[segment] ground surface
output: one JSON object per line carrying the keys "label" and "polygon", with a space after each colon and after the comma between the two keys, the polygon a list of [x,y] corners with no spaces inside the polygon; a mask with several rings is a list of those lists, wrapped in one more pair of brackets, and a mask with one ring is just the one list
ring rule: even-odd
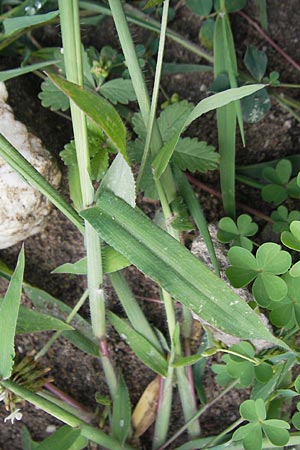
{"label": "ground surface", "polygon": [[[83,255],[83,243],[80,235],[59,212],[53,211],[48,225],[42,233],[27,240],[25,245],[26,255],[26,268],[25,277],[27,281],[45,290],[70,305],[74,305],[84,289],[84,279],[50,274],[55,267],[67,261],[75,261]],[[50,367],[56,385],[91,410],[96,407],[95,392],[107,393],[99,362],[82,353],[65,340],[59,339],[49,352],[43,362]],[[273,104],[271,111],[263,121],[256,125],[247,126],[246,138],[247,144],[245,149],[238,143],[237,159],[239,164],[269,160],[275,157],[299,153],[300,129],[299,124],[277,105]],[[23,121],[47,146],[56,156],[72,135],[70,124],[58,116],[42,108],[37,100],[38,80],[32,75],[8,83],[11,104],[18,119]],[[291,0],[285,4],[277,0],[268,3],[269,26],[268,33],[287,53],[300,62],[300,23],[297,13],[300,6],[300,0]],[[279,70],[281,80],[288,83],[299,83],[299,73],[271,48],[238,14],[231,16],[238,56],[241,60],[248,44],[256,45],[267,52],[269,59],[269,70]],[[109,339],[114,360],[121,369],[130,390],[132,404],[136,403],[146,386],[153,378],[153,373],[138,363],[127,345],[109,329]],[[218,433],[238,417],[238,404],[248,395],[234,390],[202,417],[203,432],[207,435]],[[176,91],[184,99],[196,102],[205,96],[205,89],[211,81],[211,75],[192,74],[164,77],[162,82],[169,95]],[[47,436],[47,427],[52,424],[58,426],[60,422],[26,404],[22,422],[27,425],[34,439],[39,440]],[[178,9],[176,19],[170,26],[197,44],[197,35],[201,20],[192,14],[184,6]],[[86,29],[83,34],[86,45],[93,45],[100,49],[104,43],[118,46],[111,20],[107,19],[90,34]],[[21,450],[20,435],[21,422],[11,426],[0,420],[0,450]],[[135,294],[140,297],[157,298],[159,293],[149,280],[142,277],[133,269],[128,269],[126,275]],[[189,130],[190,134],[216,145],[217,139],[214,116],[210,114],[207,118],[196,123]],[[198,194],[209,221],[216,221],[223,213],[220,201],[215,197],[203,191]],[[204,63],[200,59],[168,41],[166,61]],[[21,355],[33,349],[38,350],[50,335],[18,337],[17,348]],[[140,300],[151,322],[160,328],[165,329],[164,314],[161,306]],[[254,190],[238,185],[238,200],[260,208],[267,208],[259,202],[259,196]],[[58,29],[49,28],[44,32],[37,35],[42,45],[59,45]],[[14,266],[21,245],[0,252],[0,257],[9,265]],[[212,373],[207,369],[205,384],[208,399],[212,399],[220,389],[216,386]],[[180,407],[175,403],[171,429],[175,431],[182,422]],[[107,303],[113,309],[120,314],[121,310],[111,289],[107,285]],[[213,173],[200,179],[218,189],[217,173]],[[141,448],[151,448],[151,432],[140,441]],[[253,0],[249,0],[245,11],[254,18],[256,13]],[[137,29],[132,29],[137,43],[142,35]],[[60,191],[67,197],[67,188],[65,180]],[[88,307],[83,307],[83,315],[88,318]],[[2,68],[10,68],[7,60],[3,63]],[[260,221],[261,232],[266,225]],[[0,415],[4,417],[5,411],[0,408]],[[297,90],[292,94],[297,98]],[[90,449],[98,447],[91,445]]]}

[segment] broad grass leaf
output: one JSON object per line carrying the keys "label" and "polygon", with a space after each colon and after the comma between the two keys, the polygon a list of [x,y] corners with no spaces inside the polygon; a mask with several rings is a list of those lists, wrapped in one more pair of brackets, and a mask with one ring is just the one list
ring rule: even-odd
{"label": "broad grass leaf", "polygon": [[51,450],[55,449],[64,450],[81,450],[86,447],[88,441],[85,437],[81,436],[81,430],[72,428],[70,426],[64,425],[51,435],[35,448],[35,450]]}
{"label": "broad grass leaf", "polygon": [[111,429],[113,437],[120,442],[123,447],[130,430],[131,416],[131,406],[128,389],[124,380],[123,376],[120,374],[118,378],[118,382],[113,402],[113,406],[111,422]]}
{"label": "broad grass leaf", "polygon": [[126,129],[119,115],[113,106],[106,100],[100,96],[80,86],[70,82],[59,76],[52,73],[48,75],[52,82],[72,100],[84,113],[98,125],[109,138],[113,145],[121,152],[125,159],[127,159],[126,150]]}
{"label": "broad grass leaf", "polygon": [[287,444],[289,440],[289,432],[286,430],[290,429],[290,425],[286,422],[282,420],[272,419],[263,422],[262,427],[264,432],[272,444],[278,446],[283,446]]}
{"label": "broad grass leaf", "polygon": [[0,307],[0,379],[8,379],[11,374],[14,361],[15,352],[14,345],[14,338],[16,331],[17,321],[21,297],[23,276],[25,261],[23,246],[20,252],[15,270],[11,277],[8,289]]}
{"label": "broad grass leaf", "polygon": [[278,342],[264,326],[258,317],[245,302],[240,299],[231,289],[183,246],[173,238],[154,224],[141,211],[131,208],[128,204],[109,192],[103,192],[99,200],[98,206],[82,211],[81,215],[95,228],[103,239],[126,257],[143,272],[156,281],[174,297],[189,307],[198,315],[216,327],[231,334],[246,338],[254,337]]}
{"label": "broad grass leaf", "polygon": [[59,61],[57,60],[51,60],[49,61],[45,61],[29,65],[15,69],[6,70],[4,71],[0,71],[0,82],[4,82],[10,79],[41,69],[50,65],[55,64]]}
{"label": "broad grass leaf", "polygon": [[163,376],[167,376],[168,366],[167,361],[163,355],[146,339],[139,333],[134,330],[125,320],[120,318],[112,312],[108,312],[108,317],[110,322],[120,335],[120,336],[124,338],[133,351],[142,362],[152,370],[157,373]]}

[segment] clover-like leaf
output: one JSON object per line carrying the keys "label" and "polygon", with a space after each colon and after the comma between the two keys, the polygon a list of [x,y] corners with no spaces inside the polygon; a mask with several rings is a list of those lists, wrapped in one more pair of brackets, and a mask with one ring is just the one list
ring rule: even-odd
{"label": "clover-like leaf", "polygon": [[285,446],[289,440],[289,434],[287,430],[291,427],[286,421],[275,419],[266,419],[266,411],[263,399],[259,398],[255,400],[247,400],[241,404],[240,409],[241,417],[250,422],[250,423],[239,428],[233,435],[233,441],[243,440],[243,447],[247,450],[261,450],[262,446],[262,431],[273,445],[278,446]]}
{"label": "clover-like leaf", "polygon": [[284,201],[289,197],[294,198],[299,198],[300,190],[299,186],[298,186],[296,177],[291,179],[290,178],[292,174],[292,165],[290,161],[285,158],[277,163],[275,168],[271,167],[267,167],[263,172],[263,177],[270,183],[262,188],[262,196],[264,200],[278,204]]}
{"label": "clover-like leaf", "polygon": [[246,214],[243,214],[238,217],[236,224],[230,217],[225,217],[220,220],[219,225],[219,230],[217,236],[219,240],[223,243],[228,243],[245,248],[251,252],[253,245],[250,239],[248,239],[248,236],[252,236],[258,231],[258,227],[252,220],[250,216]]}
{"label": "clover-like leaf", "polygon": [[258,303],[263,306],[267,306],[272,301],[279,301],[283,299],[287,293],[287,288],[284,280],[277,276],[287,272],[291,264],[291,257],[289,253],[282,250],[278,244],[272,243],[265,243],[258,249],[255,258],[248,250],[238,247],[234,247],[229,250],[228,255],[229,260],[232,265],[225,271],[233,287],[243,287],[255,280],[253,286],[253,293]]}
{"label": "clover-like leaf", "polygon": [[273,222],[273,231],[278,233],[279,232],[288,231],[290,226],[291,222],[296,220],[300,220],[300,212],[295,210],[294,210],[290,212],[288,210],[285,206],[281,205],[271,215],[271,218]]}
{"label": "clover-like leaf", "polygon": [[271,311],[270,315],[270,319],[273,324],[279,327],[284,327],[288,329],[296,325],[300,328],[300,277],[292,277],[288,272],[282,277],[287,287],[287,294],[285,298],[278,303],[271,303],[270,306]]}
{"label": "clover-like leaf", "polygon": [[300,220],[295,220],[297,221],[293,221],[290,225],[290,232],[288,231],[284,231],[281,235],[281,240],[282,242],[285,246],[294,250],[300,251]]}
{"label": "clover-like leaf", "polygon": [[253,77],[256,81],[261,81],[265,73],[267,65],[268,59],[266,53],[263,51],[258,50],[257,48],[251,45],[247,47],[247,50],[244,58],[244,62],[247,68]]}

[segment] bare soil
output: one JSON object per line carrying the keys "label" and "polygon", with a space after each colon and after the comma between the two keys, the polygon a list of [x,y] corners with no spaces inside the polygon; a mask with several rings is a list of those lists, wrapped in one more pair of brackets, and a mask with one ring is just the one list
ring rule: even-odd
{"label": "bare soil", "polygon": [[[52,269],[65,262],[76,262],[84,253],[82,235],[56,210],[52,211],[48,225],[42,233],[25,240],[26,266],[25,279],[72,306],[76,303],[85,286],[84,278],[51,274]],[[108,394],[99,361],[81,352],[64,339],[59,339],[43,360],[44,365],[50,368],[56,385],[92,411],[96,408],[95,393]],[[237,163],[243,165],[299,153],[300,125],[287,113],[274,103],[271,111],[260,124],[246,126],[246,148],[238,140]],[[41,107],[37,97],[39,90],[39,80],[33,75],[7,82],[10,103],[14,109],[17,118],[23,122],[44,142],[46,147],[56,155],[72,137],[71,123]],[[269,34],[282,48],[296,60],[300,62],[300,21],[297,13],[300,8],[300,0],[291,0],[285,3],[274,0],[268,3]],[[249,43],[266,51],[269,59],[268,70],[279,70],[281,81],[288,83],[299,83],[299,73],[291,66],[237,13],[231,17],[238,57],[240,62]],[[4,408],[0,408],[0,450],[21,450],[20,431],[23,422],[28,428],[35,440],[47,438],[49,425],[60,426],[60,422],[27,403],[23,410],[22,423],[5,424],[2,419],[6,414]],[[131,350],[113,331],[108,329],[108,337],[114,362],[121,369],[129,388],[132,402],[134,406],[148,383],[154,378],[154,374],[138,362]],[[211,408],[201,419],[203,435],[217,434],[238,418],[239,403],[247,397],[247,393],[235,390],[224,397],[221,403]],[[145,279],[133,267],[126,271],[126,276],[134,292],[138,296],[150,322],[164,331],[166,327],[163,308],[158,304],[147,301],[143,298],[159,298],[158,290],[149,279]],[[168,94],[179,93],[180,97],[196,103],[205,96],[205,89],[211,81],[211,75],[203,74],[164,76],[162,83]],[[85,28],[83,33],[84,43],[99,48],[110,44],[119,48],[111,19],[107,19],[91,32]],[[181,6],[171,27],[196,44],[201,19],[192,14],[186,7]],[[189,128],[189,133],[217,146],[217,138],[214,114],[209,115]],[[199,198],[209,222],[216,221],[224,214],[219,199],[203,191],[199,192]],[[17,351],[21,356],[34,349],[38,351],[52,333],[29,336],[18,336],[16,345]],[[206,63],[177,45],[167,42],[166,60],[172,62]],[[262,203],[257,192],[247,187],[237,184],[237,199],[264,212],[270,207]],[[37,38],[44,46],[60,45],[59,31],[51,26],[37,33]],[[208,368],[204,380],[208,400],[213,399],[220,389],[216,384],[212,372]],[[21,244],[0,252],[0,256],[9,266],[14,267]],[[183,419],[179,403],[175,401],[170,434],[177,430]],[[107,284],[107,306],[119,314],[123,314],[113,291]],[[218,181],[217,171],[197,178],[218,190]],[[141,438],[140,449],[151,449],[151,430]],[[252,17],[258,18],[254,0],[249,0],[245,11]],[[132,27],[136,43],[145,41],[144,32]],[[68,193],[65,175],[60,191],[67,199]],[[11,68],[10,62],[5,59],[1,64],[2,68]],[[89,318],[88,306],[81,311],[84,317]],[[154,205],[144,203],[143,207],[150,211]],[[288,93],[296,98],[300,95],[297,90]],[[89,449],[101,448],[91,443]],[[265,227],[265,223],[260,221],[261,232]],[[152,78],[146,74],[150,87]],[[63,165],[61,170],[66,175]],[[184,438],[176,443],[184,442]]]}

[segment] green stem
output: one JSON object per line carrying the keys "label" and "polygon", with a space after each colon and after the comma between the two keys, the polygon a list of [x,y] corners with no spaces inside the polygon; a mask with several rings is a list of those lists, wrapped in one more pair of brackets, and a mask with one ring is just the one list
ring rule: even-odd
{"label": "green stem", "polygon": [[[106,345],[105,336],[106,332],[104,290],[102,289],[103,277],[100,240],[97,232],[86,221],[85,226],[85,244],[87,256],[87,273],[90,308],[93,333],[99,340],[102,362],[111,395],[114,396],[117,382],[113,367],[109,367],[109,357]],[[80,29],[79,16],[79,5],[78,0],[59,0],[59,5],[63,46],[67,80],[83,86],[83,79]],[[94,191],[90,176],[90,162],[86,119],[84,113],[76,106],[74,102],[70,101],[70,105],[79,172],[80,185],[82,196],[82,206],[85,208],[92,204],[94,199]]]}
{"label": "green stem", "polygon": [[43,398],[39,395],[11,381],[1,381],[0,383],[4,388],[9,390],[20,397],[60,420],[71,427],[80,427],[82,435],[105,448],[113,450],[120,450],[124,449],[129,450],[133,450],[131,446],[124,444],[122,447],[119,442],[106,434],[101,430],[86,424],[84,421],[76,417],[72,414],[64,410],[47,399]]}
{"label": "green stem", "polygon": [[[53,335],[40,351],[35,355],[34,359],[37,360],[45,355],[47,352],[57,339],[63,332],[62,330],[57,330]],[[88,296],[88,291],[86,290],[81,297],[69,315],[66,320],[66,323],[70,323],[79,310],[81,308]]]}
{"label": "green stem", "polygon": [[203,447],[203,450],[207,449],[211,447],[220,441],[225,435],[229,433],[241,424],[245,420],[242,418],[240,418],[233,423],[219,434],[211,439],[205,447]]}

